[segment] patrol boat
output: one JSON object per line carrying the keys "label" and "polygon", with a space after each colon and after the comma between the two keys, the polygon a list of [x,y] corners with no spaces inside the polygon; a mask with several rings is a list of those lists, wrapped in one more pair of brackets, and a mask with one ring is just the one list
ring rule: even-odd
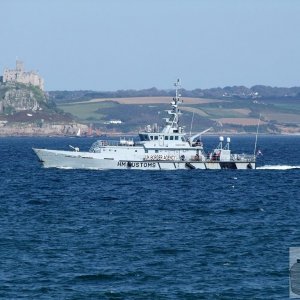
{"label": "patrol boat", "polygon": [[256,165],[256,156],[247,154],[232,154],[230,148],[230,138],[228,137],[225,142],[224,137],[220,137],[218,146],[210,152],[206,152],[201,141],[201,135],[207,132],[210,128],[193,136],[185,134],[183,127],[179,125],[179,121],[180,113],[179,106],[182,102],[179,93],[180,81],[175,82],[175,96],[170,103],[172,108],[168,111],[169,118],[165,118],[165,127],[160,131],[156,128],[151,128],[151,126],[147,126],[145,131],[138,133],[139,141],[122,138],[118,141],[98,140],[93,144],[88,152],[83,152],[77,147],[69,146],[73,149],[68,151],[43,149],[33,149],[42,163],[44,167],[48,167],[72,169],[95,169],[99,170],[112,169],[145,170],[210,169],[255,169]]}

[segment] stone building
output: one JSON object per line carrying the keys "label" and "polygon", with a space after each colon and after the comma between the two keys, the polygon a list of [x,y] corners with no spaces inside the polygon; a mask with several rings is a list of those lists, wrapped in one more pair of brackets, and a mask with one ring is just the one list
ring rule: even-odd
{"label": "stone building", "polygon": [[35,71],[25,72],[23,62],[17,59],[16,64],[16,68],[14,69],[5,69],[4,71],[3,78],[3,82],[16,82],[26,84],[30,84],[38,87],[42,90],[44,90],[44,79],[39,76]]}

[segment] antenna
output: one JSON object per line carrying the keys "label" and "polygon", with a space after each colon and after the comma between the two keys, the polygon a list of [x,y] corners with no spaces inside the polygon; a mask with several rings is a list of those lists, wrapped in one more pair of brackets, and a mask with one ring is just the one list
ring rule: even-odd
{"label": "antenna", "polygon": [[167,120],[167,124],[170,125],[168,132],[169,132],[172,127],[173,129],[173,127],[175,123],[177,129],[178,127],[180,110],[178,108],[178,103],[179,105],[181,103],[179,91],[180,86],[181,88],[180,79],[176,79],[178,80],[174,83],[175,88],[175,92],[176,94],[171,104],[172,104],[172,110],[170,114],[172,115],[172,119],[171,120]]}
{"label": "antenna", "polygon": [[192,129],[194,117],[194,111],[192,117],[191,121],[190,132],[190,137],[192,133]]}
{"label": "antenna", "polygon": [[254,157],[256,157],[256,150],[257,144],[258,134],[260,122],[261,114],[259,114],[259,117],[257,127],[256,135],[255,142],[254,153]]}

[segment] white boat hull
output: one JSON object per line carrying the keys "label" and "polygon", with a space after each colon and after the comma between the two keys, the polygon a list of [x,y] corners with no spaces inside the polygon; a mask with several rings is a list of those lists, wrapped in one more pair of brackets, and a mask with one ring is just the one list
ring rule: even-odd
{"label": "white boat hull", "polygon": [[255,169],[255,161],[250,162],[216,161],[186,161],[176,160],[172,161],[164,160],[135,160],[104,158],[100,153],[51,150],[43,149],[33,149],[43,164],[44,167],[49,168],[76,169],[84,169],[105,170],[109,169],[146,170],[171,170],[186,169],[187,170],[196,169]]}

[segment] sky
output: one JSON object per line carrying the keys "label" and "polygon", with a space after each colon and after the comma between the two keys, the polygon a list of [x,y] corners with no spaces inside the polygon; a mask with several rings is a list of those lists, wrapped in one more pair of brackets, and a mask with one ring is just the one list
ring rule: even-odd
{"label": "sky", "polygon": [[1,22],[0,73],[6,68],[14,68],[16,58],[24,61],[26,70],[37,70],[45,80],[45,90],[86,90],[109,91],[121,89],[141,89],[155,87],[163,89],[172,88],[172,84],[177,78],[181,78],[182,86],[186,89],[221,87],[239,85],[250,87],[257,84],[288,87],[300,85],[300,0],[25,0],[0,0]]}

